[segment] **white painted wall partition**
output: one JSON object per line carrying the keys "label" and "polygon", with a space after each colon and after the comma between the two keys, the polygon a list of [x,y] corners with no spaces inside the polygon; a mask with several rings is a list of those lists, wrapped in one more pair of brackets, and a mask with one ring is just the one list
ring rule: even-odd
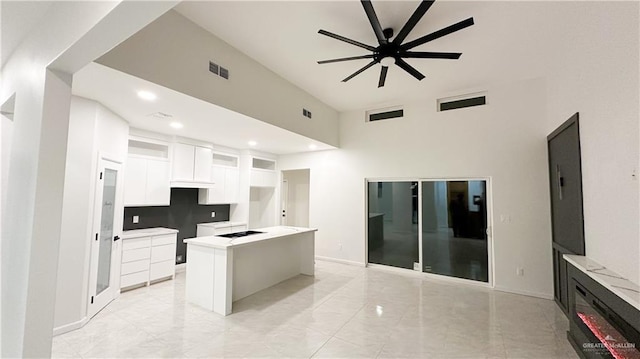
{"label": "white painted wall partition", "polygon": [[[236,49],[175,11],[170,11],[153,23],[112,50],[97,61],[101,64],[197,98],[229,109],[308,137],[334,146],[338,146],[338,115],[336,111]],[[230,81],[207,72],[209,60],[228,69],[230,74]],[[302,105],[313,113],[312,120],[302,116]],[[147,45],[154,42],[154,46]]]}
{"label": "white painted wall partition", "polygon": [[126,121],[95,101],[73,96],[71,104],[68,147],[66,158],[67,163],[62,218],[62,228],[60,245],[55,306],[54,331],[56,334],[79,328],[86,323],[88,298],[90,242],[92,231],[91,224],[94,205],[95,179],[100,153],[107,154],[111,160],[122,163],[126,160],[129,128]]}
{"label": "white painted wall partition", "polygon": [[[132,2],[106,1],[102,2],[54,2],[46,15],[20,44],[2,67],[0,90],[0,104],[16,93],[16,101],[10,161],[6,187],[7,197],[2,213],[1,271],[2,277],[2,328],[0,342],[2,357],[50,357],[58,257],[50,254],[58,251],[61,229],[61,222],[71,87],[71,74],[130,35],[153,19],[173,6],[174,2]],[[52,71],[49,66],[63,71]]]}

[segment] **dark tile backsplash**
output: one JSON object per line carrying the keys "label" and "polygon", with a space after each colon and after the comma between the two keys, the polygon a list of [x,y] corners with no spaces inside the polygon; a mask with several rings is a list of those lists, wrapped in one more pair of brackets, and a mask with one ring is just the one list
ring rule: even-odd
{"label": "dark tile backsplash", "polygon": [[[186,262],[186,244],[182,243],[182,239],[196,237],[196,224],[203,223],[225,221],[229,220],[230,205],[198,205],[198,189],[188,188],[172,188],[170,206],[136,207],[125,207],[124,212],[123,230],[128,230],[161,227],[173,228],[179,230],[176,254],[176,263],[181,263]],[[133,218],[135,215],[139,216],[139,223],[133,224]],[[215,218],[211,218],[211,212],[216,212]]]}

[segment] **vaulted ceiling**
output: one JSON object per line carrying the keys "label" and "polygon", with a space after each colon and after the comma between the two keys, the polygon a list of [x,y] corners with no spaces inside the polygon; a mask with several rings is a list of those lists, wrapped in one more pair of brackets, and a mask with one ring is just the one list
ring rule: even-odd
{"label": "vaulted ceiling", "polygon": [[[460,60],[424,59],[412,59],[406,60],[427,77],[420,82],[396,66],[390,67],[385,86],[377,89],[381,65],[374,66],[346,83],[340,81],[368,63],[369,59],[319,65],[316,61],[320,60],[368,54],[367,50],[318,34],[320,28],[377,47],[377,40],[359,1],[212,1],[198,2],[184,1],[175,10],[291,82],[338,110],[360,109],[375,106],[393,105],[411,100],[457,94],[461,92],[479,90],[492,83],[537,76],[542,72],[550,44],[546,43],[557,25],[547,21],[553,9],[549,2],[451,1],[436,1],[405,40],[409,41],[470,17],[474,17],[475,25],[417,47],[416,51],[463,52]],[[390,27],[397,33],[418,6],[418,1],[372,1],[373,5],[383,28]]]}

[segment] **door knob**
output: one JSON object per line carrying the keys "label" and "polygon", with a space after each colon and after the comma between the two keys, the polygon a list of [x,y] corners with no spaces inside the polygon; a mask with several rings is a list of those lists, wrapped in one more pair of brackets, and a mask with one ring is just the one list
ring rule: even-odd
{"label": "door knob", "polygon": [[114,236],[114,241],[116,241],[120,240],[120,237],[118,236]]}

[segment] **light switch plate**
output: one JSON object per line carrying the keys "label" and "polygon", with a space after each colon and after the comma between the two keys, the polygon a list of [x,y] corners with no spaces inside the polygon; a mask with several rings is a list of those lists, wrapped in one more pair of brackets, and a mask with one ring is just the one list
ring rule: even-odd
{"label": "light switch plate", "polygon": [[211,217],[214,218],[216,213],[215,212],[211,212]]}
{"label": "light switch plate", "polygon": [[133,216],[133,223],[135,224],[139,223],[139,216]]}

